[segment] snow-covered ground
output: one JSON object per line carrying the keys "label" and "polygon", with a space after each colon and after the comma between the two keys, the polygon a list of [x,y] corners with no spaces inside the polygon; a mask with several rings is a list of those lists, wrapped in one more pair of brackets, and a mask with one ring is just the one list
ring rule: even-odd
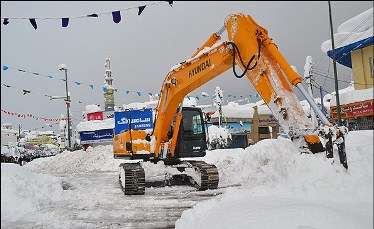
{"label": "snow-covered ground", "polygon": [[62,186],[62,182],[60,178],[45,174],[34,173],[28,169],[23,168],[18,165],[10,163],[1,163],[1,224],[3,229],[3,223],[17,221],[25,221],[38,219],[39,221],[46,222],[50,221],[52,215],[42,214],[38,211],[46,205],[59,200],[63,191]]}
{"label": "snow-covered ground", "polygon": [[[321,228],[373,228],[373,131],[355,131],[347,136],[347,152],[349,167],[348,173],[338,164],[332,164],[332,159],[326,159],[323,154],[315,155],[299,154],[295,147],[289,140],[280,138],[261,141],[257,144],[244,149],[229,149],[208,151],[204,160],[217,166],[220,176],[219,189],[197,192],[191,187],[173,187],[147,188],[144,196],[124,196],[118,184],[117,175],[118,165],[123,161],[113,158],[111,146],[100,146],[83,151],[65,152],[52,157],[36,159],[22,167],[11,164],[1,164],[1,223],[4,228],[127,228],[139,227],[143,228],[170,227],[185,228],[288,228],[302,229]],[[164,176],[162,162],[155,165],[145,162],[146,180]]]}
{"label": "snow-covered ground", "polygon": [[332,160],[326,158],[322,155],[301,155],[288,140],[278,139],[264,140],[255,145],[243,150],[216,150],[209,153],[206,160],[215,163],[219,169],[221,181],[221,185],[227,184],[240,183],[241,187],[230,190],[218,198],[197,204],[194,208],[183,213],[181,219],[176,222],[176,228],[290,228],[301,229],[324,228],[373,228],[373,130],[349,132],[346,143],[349,168],[348,173],[338,164],[331,164]]}

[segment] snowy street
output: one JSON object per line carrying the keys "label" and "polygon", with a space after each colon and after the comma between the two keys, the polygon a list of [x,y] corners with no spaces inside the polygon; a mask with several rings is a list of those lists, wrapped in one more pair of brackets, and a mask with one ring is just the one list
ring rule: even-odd
{"label": "snowy street", "polygon": [[[312,155],[299,154],[291,142],[281,138],[262,141],[245,149],[210,150],[204,160],[217,166],[220,176],[219,189],[200,192],[189,186],[160,187],[146,188],[145,196],[124,196],[118,182],[116,169],[121,160],[112,159],[111,146],[100,146],[83,151],[65,152],[53,157],[36,159],[22,167],[14,164],[2,164],[1,183],[2,194],[1,201],[1,228],[196,228],[247,228],[251,225],[255,228],[290,228],[301,229],[338,227],[339,228],[373,228],[373,153],[373,131],[352,131],[347,138],[347,147],[350,169],[347,173],[339,164],[334,164],[322,154]],[[143,163],[147,180],[162,177],[164,172],[162,163],[154,164]]]}
{"label": "snowy street", "polygon": [[[147,188],[145,196],[124,196],[120,188],[116,174],[113,172],[96,172],[89,174],[80,174],[72,176],[65,176],[61,178],[72,186],[64,192],[63,198],[59,201],[44,207],[40,214],[48,214],[60,217],[54,226],[58,227],[58,223],[62,228],[174,228],[175,221],[179,218],[183,211],[195,205],[197,201],[208,199],[217,194],[218,191],[197,192],[191,187],[179,187]],[[48,228],[49,222],[42,223],[42,225],[25,221],[19,221],[12,223],[2,223],[2,228]]]}
{"label": "snowy street", "polygon": [[[176,220],[180,218],[183,211],[192,207],[199,201],[209,199],[221,193],[224,188],[217,190],[210,190],[203,192],[197,192],[192,186],[156,187],[146,188],[145,196],[125,196],[122,191],[118,182],[118,173],[114,170],[121,160],[113,160],[109,146],[105,152],[100,154],[88,154],[84,152],[75,153],[80,157],[82,164],[77,166],[64,160],[55,160],[51,158],[47,158],[36,160],[24,167],[11,164],[2,165],[2,169],[7,166],[25,170],[34,163],[34,168],[44,164],[43,173],[51,174],[59,179],[60,183],[58,188],[61,195],[50,202],[44,201],[38,203],[41,211],[27,213],[35,213],[20,217],[15,221],[7,221],[7,213],[2,213],[2,219],[1,228],[125,228],[174,228]],[[12,209],[19,213],[25,213],[29,209]],[[94,168],[101,166],[102,170],[90,171],[90,164]],[[65,153],[65,159],[70,158],[70,153]],[[26,194],[31,198],[33,194],[28,191]],[[98,147],[94,153],[98,153],[102,148]],[[105,166],[109,159],[113,163]],[[58,169],[54,170],[54,166],[64,170],[64,172]],[[6,199],[3,204],[8,204]],[[3,190],[7,191],[6,185]],[[80,161],[75,158],[75,162]]]}

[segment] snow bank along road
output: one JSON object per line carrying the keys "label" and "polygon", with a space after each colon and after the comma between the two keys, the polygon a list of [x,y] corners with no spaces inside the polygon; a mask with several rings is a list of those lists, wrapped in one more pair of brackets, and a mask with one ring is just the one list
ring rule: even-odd
{"label": "snow bank along road", "polygon": [[[315,155],[300,154],[290,141],[283,139],[264,140],[246,149],[218,150],[210,151],[204,159],[209,163],[215,163],[220,173],[220,189],[201,192],[196,192],[193,188],[184,186],[156,188],[147,188],[145,196],[124,196],[119,187],[116,170],[120,161],[112,158],[111,147],[98,147],[85,151],[66,152],[50,158],[37,159],[23,167],[9,164],[2,164],[1,185],[1,228],[175,228],[210,228],[293,228],[297,229],[328,228],[373,228],[373,131],[349,132],[347,139],[347,154],[350,171],[346,172],[339,164],[332,164],[332,159],[326,159],[323,154]],[[153,165],[145,163],[146,179],[162,176],[162,164]]]}
{"label": "snow bank along road", "polygon": [[[113,159],[110,146],[93,148],[86,151],[65,152],[54,157],[38,159],[22,167],[14,164],[2,164],[2,177],[1,186],[3,194],[1,198],[1,228],[8,228],[175,228],[175,222],[185,210],[192,207],[199,201],[211,198],[221,193],[221,190],[211,190],[204,192],[197,192],[194,188],[186,186],[147,188],[144,196],[124,196],[119,184],[117,171],[120,160]],[[145,164],[148,179],[163,178],[162,165]]]}

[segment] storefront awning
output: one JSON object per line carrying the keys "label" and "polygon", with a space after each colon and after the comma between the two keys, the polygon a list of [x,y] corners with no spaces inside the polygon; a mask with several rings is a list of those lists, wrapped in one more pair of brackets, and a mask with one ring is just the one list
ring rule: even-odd
{"label": "storefront awning", "polygon": [[[352,68],[351,57],[351,53],[353,50],[360,49],[373,44],[374,42],[374,37],[372,36],[367,38],[366,38],[347,45],[339,48],[335,49],[336,57],[336,61],[341,64],[347,67]],[[334,51],[331,50],[327,51],[327,55],[331,58],[333,58],[333,52]]]}

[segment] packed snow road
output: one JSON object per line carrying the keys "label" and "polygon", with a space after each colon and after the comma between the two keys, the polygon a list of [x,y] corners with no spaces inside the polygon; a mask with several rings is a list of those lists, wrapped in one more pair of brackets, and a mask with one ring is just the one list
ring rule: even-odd
{"label": "packed snow road", "polygon": [[[86,151],[64,152],[53,157],[37,159],[21,167],[14,164],[1,164],[1,228],[168,228],[188,229],[195,228],[244,228],[290,228],[294,229],[315,228],[369,229],[373,227],[373,130],[350,132],[346,139],[346,145],[349,168],[348,172],[335,160],[326,158],[325,154],[301,154],[290,140],[281,138],[264,140],[245,149],[214,150],[207,153],[203,160],[217,166],[220,178],[219,189],[200,192],[189,186],[147,188],[144,196],[124,196],[118,181],[118,165],[123,161],[114,159],[110,146],[90,148]],[[143,163],[147,181],[165,177],[164,164]]]}
{"label": "packed snow road", "polygon": [[[110,146],[95,147],[86,151],[65,152],[54,157],[35,160],[23,167],[13,164],[2,164],[2,188],[7,195],[2,198],[2,215],[1,228],[174,228],[176,220],[180,218],[183,211],[193,207],[197,202],[212,198],[222,193],[225,188],[200,192],[189,186],[157,187],[146,188],[145,196],[125,196],[122,191],[118,179],[118,165],[123,161],[113,159]],[[143,163],[149,181],[162,180],[165,176],[162,164]],[[19,190],[24,190],[20,194]]]}
{"label": "packed snow road", "polygon": [[[62,176],[63,184],[65,190],[60,200],[44,206],[40,213],[48,215],[52,222],[29,222],[21,220],[12,223],[2,222],[2,228],[49,228],[53,227],[70,228],[175,228],[175,222],[181,215],[183,211],[194,206],[196,202],[210,198],[220,193],[219,190],[201,192],[197,192],[194,188],[186,186],[151,188],[147,188],[144,196],[125,196],[122,191],[118,182],[117,173],[100,171],[87,174],[78,174]],[[59,217],[57,222],[55,217]]]}

